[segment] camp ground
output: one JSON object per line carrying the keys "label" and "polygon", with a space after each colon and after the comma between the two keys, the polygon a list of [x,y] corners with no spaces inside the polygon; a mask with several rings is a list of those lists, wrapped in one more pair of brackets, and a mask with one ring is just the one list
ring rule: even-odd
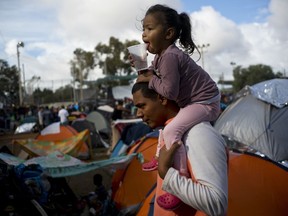
{"label": "camp ground", "polygon": [[[15,167],[24,164],[28,166],[32,164],[38,164],[45,168],[53,179],[65,178],[70,180],[78,177],[76,184],[86,186],[82,179],[95,170],[103,170],[111,175],[111,183],[107,188],[111,189],[111,198],[108,202],[117,208],[117,215],[153,215],[153,206],[155,198],[155,191],[157,171],[149,172],[143,172],[141,168],[142,163],[150,160],[155,153],[159,132],[146,130],[139,119],[115,122],[112,126],[105,119],[100,123],[93,120],[99,113],[94,113],[87,119],[77,119],[70,125],[53,124],[42,130],[40,134],[29,141],[15,140],[15,145],[20,146],[22,150],[34,156],[28,159],[1,153],[0,159],[11,167]],[[226,140],[229,150],[229,180],[228,209],[227,216],[259,215],[264,216],[277,215],[282,216],[287,215],[288,197],[288,189],[286,185],[288,180],[287,151],[288,129],[287,104],[288,80],[274,79],[246,87],[238,93],[235,101],[226,108],[214,125]],[[115,129],[115,139],[112,149],[110,142],[111,154],[107,158],[97,161],[85,160],[90,157],[90,150],[99,145],[107,149],[101,142],[92,144],[91,138],[99,136],[101,132],[113,134]],[[71,142],[71,149],[66,148],[66,152],[60,148],[63,142]],[[48,153],[42,154],[46,148],[45,144],[49,143]],[[85,150],[81,153],[80,146],[86,146]],[[40,149],[34,146],[43,146]]]}
{"label": "camp ground", "polygon": [[[258,215],[265,216],[276,215],[283,216],[287,214],[288,199],[287,201],[288,191],[287,183],[288,177],[287,157],[288,145],[288,133],[287,129],[288,119],[288,102],[288,80],[275,79],[247,87],[238,93],[239,98],[226,109],[215,123],[215,128],[225,137],[229,148],[229,173],[228,216]],[[130,203],[123,197],[121,199],[116,196],[114,199],[119,207],[123,210],[134,213],[139,216],[153,215],[153,205],[155,198],[155,185],[150,181],[150,191],[146,188],[142,195],[141,201]],[[135,181],[126,183],[124,188],[119,187],[115,193],[119,196],[119,194],[124,194],[128,197],[136,194],[134,184],[139,187],[140,177]],[[122,175],[122,182],[129,182],[128,173],[127,176]],[[146,176],[145,182],[149,178],[154,178],[154,176]],[[126,171],[133,168],[127,166]],[[138,176],[138,172],[134,171],[134,175]],[[152,150],[156,146],[150,146]]]}
{"label": "camp ground", "polygon": [[[85,162],[61,152],[56,151],[46,156],[33,157],[32,159],[24,160],[7,153],[0,153],[0,165],[1,171],[0,180],[1,184],[0,205],[0,212],[2,216],[8,212],[20,215],[41,215],[45,216],[50,215],[82,215],[83,211],[88,207],[85,203],[87,198],[77,197],[72,187],[69,186],[68,180],[72,177],[76,176],[87,177],[87,173],[93,172],[96,170],[106,170],[110,172],[115,169],[120,170],[124,169],[137,154],[132,154],[110,159],[97,161]],[[87,179],[78,181],[78,184],[88,182]],[[12,195],[13,203],[8,203]]]}
{"label": "camp ground", "polygon": [[[0,153],[0,160],[4,167],[9,167],[8,170],[13,168],[17,169],[24,165],[28,167],[36,164],[43,168],[49,177],[57,180],[57,185],[59,185],[58,179],[71,179],[80,177],[80,179],[89,176],[88,174],[97,170],[101,170],[113,174],[111,191],[114,199],[110,202],[116,204],[120,211],[127,207],[130,209],[130,205],[137,206],[141,203],[151,185],[154,184],[155,172],[150,173],[144,173],[143,179],[142,177],[141,162],[146,161],[154,154],[157,142],[157,132],[145,135],[152,130],[140,121],[128,124],[122,135],[119,139],[130,144],[125,152],[121,155],[117,154],[106,159],[100,160],[91,160],[91,138],[94,132],[95,124],[85,119],[78,119],[73,121],[71,125],[63,125],[59,123],[54,123],[43,129],[40,134],[31,139],[17,139],[12,142],[21,149],[21,156],[23,151],[26,152],[25,157],[19,157],[4,153]],[[131,188],[138,193],[133,194],[130,188],[130,184],[133,179],[132,177],[136,171],[143,180],[146,179],[146,175],[150,176],[152,174],[154,178],[148,177],[144,187]],[[60,184],[65,188],[70,190],[66,180]],[[130,195],[123,199],[126,189]],[[124,181],[124,176],[128,176]],[[144,182],[139,182],[139,187],[140,185]],[[119,153],[116,148],[115,152]],[[36,199],[34,202],[40,201]],[[125,201],[124,205],[121,201]],[[41,211],[45,211],[43,208]]]}

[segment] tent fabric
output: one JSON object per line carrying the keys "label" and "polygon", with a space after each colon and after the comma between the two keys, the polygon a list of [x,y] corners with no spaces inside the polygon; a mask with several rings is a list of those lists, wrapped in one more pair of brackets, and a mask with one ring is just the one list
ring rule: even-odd
{"label": "tent fabric", "polygon": [[[229,153],[228,190],[228,207],[227,216],[241,216],[246,215],[248,216],[253,215],[270,216],[272,215],[283,216],[287,215],[288,198],[287,200],[288,192],[287,182],[288,180],[288,168],[270,160],[266,157],[262,157],[250,154],[241,154],[230,151]],[[144,201],[143,204],[137,213],[137,216],[143,216],[150,215],[151,211],[153,211],[153,207],[155,195],[155,191],[154,189]]]}
{"label": "tent fabric", "polygon": [[94,124],[91,122],[87,120],[82,118],[83,119],[77,119],[72,122],[71,125],[77,132],[81,132],[85,130],[85,129],[89,130],[90,135],[91,139],[91,144],[93,148],[102,147],[103,147],[103,143],[101,142],[101,138],[99,134],[97,132]]}
{"label": "tent fabric", "polygon": [[111,128],[112,132],[111,149],[113,150],[118,141],[120,140],[122,131],[123,131],[126,126],[132,124],[142,122],[142,119],[140,118],[136,118],[138,119],[119,119],[115,121],[112,122]]}
{"label": "tent fabric", "polygon": [[48,141],[59,141],[70,137],[78,134],[77,130],[72,127],[73,126],[65,125],[60,125],[60,123],[52,123],[52,124],[44,128],[41,132],[36,138],[37,140]]}
{"label": "tent fabric", "polygon": [[22,133],[33,132],[34,128],[36,127],[36,123],[34,122],[30,123],[24,123],[17,127],[15,131],[15,135],[16,134]]}
{"label": "tent fabric", "polygon": [[[146,139],[150,137],[156,137],[158,132],[150,130],[152,129],[147,126],[149,128],[144,127],[144,129],[141,128],[143,123],[136,123],[135,127],[128,127],[129,133],[126,132],[125,136],[122,135],[120,136],[124,138],[120,138],[112,150],[112,151],[110,155],[111,158],[119,156],[127,153],[127,149],[132,148],[130,147],[137,146],[139,142],[140,143],[144,141]],[[138,130],[138,133],[131,135],[133,137],[130,137],[130,133],[134,133],[133,132],[135,129]],[[127,144],[127,139],[129,144],[128,146]],[[124,133],[125,130],[124,129],[122,133]],[[124,137],[127,136],[128,136],[128,138]],[[133,126],[135,125],[133,124],[131,125]],[[126,125],[129,126],[131,126],[130,125]]]}
{"label": "tent fabric", "polygon": [[99,106],[98,105],[97,110],[99,110],[111,113],[113,112],[114,108],[108,105],[101,105],[103,106]]}
{"label": "tent fabric", "polygon": [[123,130],[121,134],[121,138],[119,139],[123,140],[126,145],[129,145],[136,141],[140,138],[153,131],[152,130],[147,124],[146,124],[142,122],[138,122],[138,123],[127,125]]}
{"label": "tent fabric", "polygon": [[[255,150],[267,156],[271,159],[278,162],[279,161],[288,160],[288,105],[282,108],[278,108],[269,103],[263,101],[256,98],[248,93],[241,97],[226,108],[217,120],[214,125],[217,130],[231,141],[235,141],[242,145]],[[288,84],[287,86],[287,93],[288,91]]]}
{"label": "tent fabric", "polygon": [[[69,138],[78,134],[77,130],[72,127],[73,126],[67,125],[63,125],[58,122],[51,124],[43,129],[39,135],[35,138],[38,140],[47,141],[61,141],[65,139]],[[92,138],[88,137],[87,142],[83,141],[81,141],[81,151],[80,151],[78,156],[77,157],[81,159],[89,159],[89,155],[91,160],[93,156],[91,151],[92,151],[90,140]],[[42,132],[45,131],[44,135]],[[87,144],[88,146],[90,148],[87,148]]]}
{"label": "tent fabric", "polygon": [[66,154],[57,151],[47,155],[48,156],[35,157],[28,160],[24,160],[12,155],[5,153],[0,153],[0,159],[6,163],[12,166],[16,166],[22,163],[26,166],[30,164],[38,164],[45,169],[51,177],[55,178],[72,176],[82,174],[98,169],[106,169],[110,171],[116,169],[125,169],[125,168],[133,158],[137,156],[137,154],[132,154],[111,159],[89,162],[84,162],[78,159]]}
{"label": "tent fabric", "polygon": [[50,153],[55,151],[59,151],[72,156],[78,157],[80,154],[87,153],[89,154],[89,150],[86,144],[82,143],[89,139],[90,139],[88,130],[84,130],[76,135],[62,140],[51,141],[47,140],[28,139],[24,140],[14,140],[14,143],[19,145],[20,147],[31,155],[34,156],[44,156]]}
{"label": "tent fabric", "polygon": [[55,134],[60,133],[60,122],[56,122],[54,123],[53,123],[49,125],[42,130],[40,134],[43,136],[46,135],[51,134]]}
{"label": "tent fabric", "polygon": [[132,93],[131,95],[132,86],[130,85],[126,85],[128,86],[117,86],[112,88],[112,91],[114,99],[124,99],[125,97],[132,98]]}
{"label": "tent fabric", "polygon": [[121,155],[126,154],[127,150],[129,146],[124,143],[123,140],[120,139],[114,147],[110,155],[110,158],[116,157]]}
{"label": "tent fabric", "polygon": [[288,170],[287,168],[264,157],[250,154],[240,154],[230,153],[229,168],[228,203],[228,209],[227,216],[259,215],[264,216],[270,216],[272,215],[283,216],[287,215],[288,198],[287,200],[288,192],[287,184],[288,180]]}
{"label": "tent fabric", "polygon": [[108,122],[105,118],[101,113],[96,111],[93,111],[89,113],[86,118],[87,120],[95,124],[95,127],[98,131],[109,128],[110,126]]}
{"label": "tent fabric", "polygon": [[[112,181],[112,198],[115,203],[116,207],[122,212],[136,213],[139,208],[147,195],[150,191],[153,186],[156,183],[157,171],[145,172],[142,171],[142,165],[138,158],[134,158],[129,164],[125,170],[117,170],[113,176]],[[146,162],[150,161],[155,154],[156,148],[158,141],[158,131],[156,131],[147,136],[127,150],[127,154],[139,153],[143,156],[143,160]],[[137,179],[134,178],[137,177]]]}
{"label": "tent fabric", "polygon": [[288,88],[288,79],[271,79],[273,80],[269,80],[258,83],[250,87],[249,88],[252,94],[253,95],[257,98],[263,101],[265,101],[279,108],[281,108],[288,105],[288,92],[287,94]]}
{"label": "tent fabric", "polygon": [[111,129],[110,125],[108,121],[101,113],[96,111],[92,111],[87,115],[86,120],[90,121],[90,122],[94,123],[96,129],[99,133],[103,133],[107,135],[109,137],[111,133]]}
{"label": "tent fabric", "polygon": [[146,135],[153,131],[152,130],[149,126],[142,122],[138,122],[138,123],[129,124],[125,126],[121,133],[121,134],[120,138],[116,144],[117,145],[113,145],[112,150],[110,157],[116,157],[120,155],[125,154],[127,149],[130,147],[128,146],[134,145],[134,143],[140,141],[138,140],[142,138],[146,138]]}
{"label": "tent fabric", "polygon": [[152,187],[152,189],[145,199],[143,203],[143,204],[139,210],[136,215],[139,216],[153,216],[154,214],[154,204],[155,200],[156,188],[157,185],[154,186],[156,187]]}

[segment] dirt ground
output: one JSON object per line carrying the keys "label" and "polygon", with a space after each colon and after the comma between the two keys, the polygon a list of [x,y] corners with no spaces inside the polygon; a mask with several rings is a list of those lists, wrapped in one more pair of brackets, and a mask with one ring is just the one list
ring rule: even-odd
{"label": "dirt ground", "polygon": [[[78,198],[88,194],[90,192],[94,191],[93,178],[94,174],[98,173],[102,175],[103,177],[103,183],[107,190],[109,190],[110,189],[112,173],[111,174],[108,170],[102,169],[98,169],[93,171],[82,174],[69,177],[66,177],[66,180],[73,191]],[[13,140],[16,139],[33,139],[39,134],[35,133],[29,133],[25,134],[1,134],[0,137],[0,150],[3,146],[7,146],[11,152],[15,155],[19,155],[20,151],[21,151],[19,147],[13,144]],[[104,148],[98,148],[94,150],[94,160],[101,160],[108,159],[109,157],[108,153],[108,149]]]}

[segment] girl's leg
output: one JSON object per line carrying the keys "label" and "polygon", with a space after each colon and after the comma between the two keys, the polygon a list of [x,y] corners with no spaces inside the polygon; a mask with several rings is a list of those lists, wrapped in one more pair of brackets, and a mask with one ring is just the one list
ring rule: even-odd
{"label": "girl's leg", "polygon": [[163,130],[161,129],[159,129],[159,133],[157,146],[156,155],[157,159],[159,157],[160,149],[165,145],[163,135]]}
{"label": "girl's leg", "polygon": [[[208,104],[192,104],[186,107],[180,109],[179,113],[175,117],[168,125],[166,125],[163,131],[163,136],[166,147],[168,150],[175,143],[180,141],[182,144],[182,137],[186,131],[187,131],[192,127],[197,124],[204,121],[211,121],[216,120],[218,116],[220,111],[220,107],[219,102]],[[181,145],[177,150],[174,157],[174,167],[179,170],[181,174],[187,175],[187,160],[186,151],[184,145]]]}
{"label": "girl's leg", "polygon": [[[199,104],[193,104],[182,109],[181,108],[179,112],[173,120],[164,128],[163,135],[165,145],[168,150],[174,143],[178,142],[182,143],[182,135],[193,126],[203,121],[211,121],[215,120],[218,116],[220,111],[220,106],[219,102],[211,104],[207,105]],[[174,167],[179,171],[180,175],[189,176],[187,165],[187,157],[186,150],[184,144],[181,144],[177,150],[174,156]],[[177,197],[169,193],[165,193],[157,198],[158,205],[165,209],[169,209],[171,210],[176,208],[180,206],[181,200]]]}
{"label": "girl's leg", "polygon": [[142,170],[145,171],[152,171],[157,169],[158,165],[158,159],[160,151],[161,148],[165,145],[164,143],[163,134],[163,130],[161,129],[159,129],[159,133],[157,147],[155,157],[153,157],[151,161],[148,162],[143,164],[142,166]]}

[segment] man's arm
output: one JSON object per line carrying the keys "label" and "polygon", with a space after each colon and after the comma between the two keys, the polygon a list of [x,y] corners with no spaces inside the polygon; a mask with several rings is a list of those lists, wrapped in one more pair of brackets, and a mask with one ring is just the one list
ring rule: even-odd
{"label": "man's arm", "polygon": [[195,126],[189,131],[184,140],[186,145],[188,160],[192,168],[192,173],[195,179],[195,181],[190,178],[180,176],[178,171],[170,167],[164,178],[162,189],[179,197],[182,201],[196,209],[204,212],[209,215],[225,215],[228,203],[228,185],[227,162],[227,156],[225,147],[225,143],[220,134],[207,122],[201,123]]}

